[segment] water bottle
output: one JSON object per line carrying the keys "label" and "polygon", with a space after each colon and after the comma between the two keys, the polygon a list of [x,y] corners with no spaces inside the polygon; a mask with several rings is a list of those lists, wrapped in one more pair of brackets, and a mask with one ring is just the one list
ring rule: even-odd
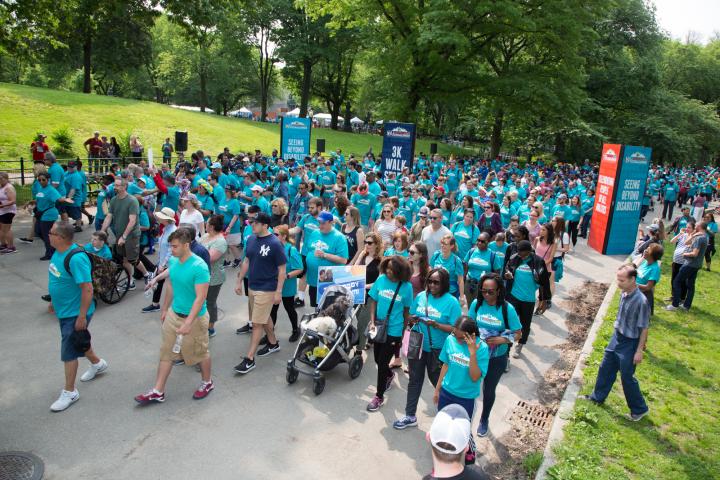
{"label": "water bottle", "polygon": [[172,351],[173,353],[178,354],[181,352],[181,347],[183,338],[183,334],[179,334],[176,336],[176,340],[173,346]]}

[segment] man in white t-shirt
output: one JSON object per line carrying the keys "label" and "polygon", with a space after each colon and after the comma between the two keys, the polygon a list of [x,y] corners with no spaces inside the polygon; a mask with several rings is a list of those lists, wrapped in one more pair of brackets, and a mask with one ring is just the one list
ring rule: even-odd
{"label": "man in white t-shirt", "polygon": [[450,230],[442,224],[443,218],[442,211],[439,209],[435,209],[430,212],[429,218],[431,223],[423,229],[421,240],[427,246],[428,256],[430,259],[435,252],[440,250],[441,239],[447,234],[451,234]]}

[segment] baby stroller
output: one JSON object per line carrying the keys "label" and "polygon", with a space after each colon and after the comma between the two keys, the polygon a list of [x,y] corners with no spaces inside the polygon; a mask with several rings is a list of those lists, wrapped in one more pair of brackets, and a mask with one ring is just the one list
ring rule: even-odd
{"label": "baby stroller", "polygon": [[295,383],[300,373],[313,377],[313,391],[317,396],[323,392],[325,385],[325,378],[323,373],[331,370],[341,363],[347,363],[350,378],[355,380],[360,374],[363,367],[363,359],[361,353],[357,348],[358,338],[356,314],[358,307],[353,307],[353,295],[349,288],[339,285],[331,285],[324,291],[316,309],[315,313],[302,315],[301,326],[310,320],[318,317],[320,313],[341,299],[350,306],[345,312],[343,324],[337,327],[334,334],[329,335],[307,328],[303,328],[303,332],[292,358],[288,360],[286,376],[286,381],[290,384]]}

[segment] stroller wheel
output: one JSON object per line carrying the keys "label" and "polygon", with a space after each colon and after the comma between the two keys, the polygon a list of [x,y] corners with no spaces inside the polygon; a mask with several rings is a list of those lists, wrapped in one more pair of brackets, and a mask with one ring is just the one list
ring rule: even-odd
{"label": "stroller wheel", "polygon": [[350,359],[348,370],[350,378],[353,379],[357,378],[360,374],[362,370],[363,366],[363,359],[362,355],[357,355]]}
{"label": "stroller wheel", "polygon": [[325,387],[325,378],[321,376],[319,377],[314,378],[313,383],[313,391],[316,395],[320,395],[323,391]]}
{"label": "stroller wheel", "polygon": [[287,370],[286,375],[286,380],[288,384],[292,384],[295,383],[298,378],[299,373],[297,369],[289,367]]}

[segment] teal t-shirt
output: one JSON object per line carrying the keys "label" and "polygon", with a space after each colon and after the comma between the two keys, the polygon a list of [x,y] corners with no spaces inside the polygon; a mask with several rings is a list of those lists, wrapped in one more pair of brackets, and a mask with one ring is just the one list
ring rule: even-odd
{"label": "teal t-shirt", "polygon": [[170,208],[177,213],[180,199],[180,191],[179,186],[175,185],[168,188],[168,193],[164,195],[162,206],[164,208]]}
{"label": "teal t-shirt", "polygon": [[464,275],[464,267],[461,259],[452,252],[448,258],[443,258],[442,252],[438,250],[433,255],[430,261],[430,268],[443,268],[449,273],[450,281],[450,293],[453,294],[457,293],[459,287],[457,278]]}
{"label": "teal t-shirt", "polygon": [[[302,259],[300,254],[296,248],[288,242],[285,246],[285,252],[287,260],[286,271],[289,274],[294,271],[303,269]],[[284,297],[288,297],[295,296],[297,292],[297,277],[286,278],[283,284],[282,295]]]}
{"label": "teal t-shirt", "polygon": [[304,240],[300,252],[302,256],[307,256],[309,251],[309,240],[313,232],[318,231],[319,227],[319,223],[317,218],[308,213],[303,216],[298,223],[297,226],[299,228],[303,231],[303,238]]}
{"label": "teal t-shirt", "polygon": [[149,244],[149,240],[147,230],[144,231],[141,229],[150,227],[150,221],[148,213],[146,208],[140,208],[139,211],[138,220],[141,231],[140,246],[146,246]]}
{"label": "teal t-shirt", "polygon": [[468,277],[478,281],[484,274],[493,271],[499,271],[503,265],[503,261],[496,253],[489,249],[482,251],[477,248],[472,248],[465,257],[464,261],[468,266]]}
{"label": "teal t-shirt", "polygon": [[[506,330],[501,306],[491,306],[484,302],[478,307],[476,299],[471,304],[468,310],[468,316],[476,321],[482,341],[494,336],[501,336]],[[508,331],[514,332],[522,328],[519,318],[515,309],[512,304],[506,301]],[[499,357],[505,355],[508,350],[508,344],[502,344],[494,347],[488,346],[491,357]]]}
{"label": "teal t-shirt", "polygon": [[[434,320],[439,324],[454,325],[458,318],[463,314],[458,300],[451,294],[447,293],[439,297],[430,296],[429,303],[427,292],[423,290],[415,298],[410,313],[419,317]],[[422,322],[418,322],[412,329],[424,333],[423,348],[424,352],[429,352],[431,347],[431,340],[433,349],[441,349],[449,333],[440,330],[429,326]]]}
{"label": "teal t-shirt", "polygon": [[[84,253],[78,253],[72,256],[69,263],[70,274],[65,268],[64,262],[67,255],[78,246],[74,243],[64,252],[55,251],[50,259],[48,289],[55,312],[58,318],[66,318],[75,317],[79,314],[81,301],[81,291],[80,284],[92,282],[92,276],[90,258]],[[92,315],[95,309],[95,302],[92,300],[87,312],[88,316]]]}
{"label": "teal t-shirt", "polygon": [[73,195],[72,198],[73,202],[72,206],[79,207],[82,203],[83,191],[82,178],[77,172],[73,172],[65,175],[64,181],[65,185],[65,189],[66,195],[73,191]]}
{"label": "teal t-shirt", "polygon": [[475,244],[480,234],[480,229],[475,224],[465,225],[464,222],[458,222],[453,224],[451,230],[455,238],[458,250],[457,254],[459,258],[464,259]]}
{"label": "teal t-shirt", "polygon": [[532,270],[529,264],[532,257],[529,257],[521,263],[514,272],[514,279],[511,294],[517,299],[524,302],[536,302],[536,293],[538,286],[534,278]]}
{"label": "teal t-shirt", "polygon": [[565,220],[568,221],[576,222],[580,220],[581,214],[581,206],[574,206],[570,205],[572,206],[568,206],[565,217]]}
{"label": "teal t-shirt", "polygon": [[368,224],[376,204],[376,196],[370,193],[363,195],[357,193],[352,195],[351,202],[359,211],[362,226],[368,226]]}
{"label": "teal t-shirt", "polygon": [[642,285],[646,285],[650,281],[655,281],[656,285],[659,282],[661,274],[660,264],[656,261],[651,264],[647,264],[647,260],[643,259],[637,270],[637,284]]}
{"label": "teal t-shirt", "polygon": [[315,250],[319,249],[326,253],[339,256],[348,260],[348,246],[346,238],[343,234],[333,228],[330,232],[325,234],[318,230],[313,231],[306,243],[308,247],[307,260],[307,284],[313,286],[317,286],[318,272],[318,268],[324,266],[336,266],[339,265],[325,258],[319,258],[314,254]]}
{"label": "teal t-shirt", "polygon": [[110,260],[113,258],[112,254],[108,245],[103,245],[102,249],[96,250],[92,244],[92,242],[88,242],[83,248],[88,252],[96,255],[102,258]]}
{"label": "teal t-shirt", "polygon": [[391,311],[390,310],[390,305],[395,292],[398,288],[398,282],[391,282],[384,273],[378,277],[368,293],[369,297],[377,302],[376,311],[376,317],[378,321],[383,321],[388,318],[387,333],[388,336],[398,337],[402,336],[404,321],[403,311],[406,307],[409,310],[413,302],[413,296],[412,285],[408,282],[401,283]]}
{"label": "teal t-shirt", "polygon": [[499,245],[494,241],[489,244],[488,248],[494,252],[499,257],[500,265],[503,265],[507,250],[509,246],[508,243],[503,242],[502,245]]}
{"label": "teal t-shirt", "polygon": [[405,258],[409,258],[409,253],[407,249],[405,251],[399,252],[393,247],[390,248],[385,250],[383,255],[384,257],[393,256],[400,256]]}
{"label": "teal t-shirt", "polygon": [[[227,228],[232,220],[233,217],[241,214],[241,209],[239,201],[235,198],[229,198],[229,200],[224,201],[218,208],[219,212],[224,216],[224,227]],[[241,233],[241,223],[239,219],[233,224],[230,233],[233,234]]]}
{"label": "teal t-shirt", "polygon": [[478,347],[476,354],[476,359],[477,365],[482,373],[480,378],[474,382],[470,376],[470,356],[468,347],[464,340],[459,340],[452,336],[448,336],[441,351],[439,359],[448,367],[442,383],[442,388],[451,394],[458,397],[466,399],[472,399],[477,398],[480,394],[480,390],[483,378],[487,372],[489,360],[489,352],[487,344],[483,341],[479,339],[475,340]]}
{"label": "teal t-shirt", "polygon": [[48,169],[48,173],[50,177],[50,184],[57,189],[58,193],[63,196],[66,194],[64,178],[65,178],[65,172],[61,166],[57,163],[53,163]]}
{"label": "teal t-shirt", "polygon": [[56,206],[56,202],[61,198],[61,194],[53,187],[47,184],[45,187],[40,189],[36,194],[36,207],[39,212],[43,212],[40,219],[42,221],[56,221],[59,216],[59,212]]}
{"label": "teal t-shirt", "polygon": [[[183,263],[176,257],[171,257],[168,263],[170,280],[173,290],[173,295],[172,308],[174,312],[185,315],[189,315],[194,301],[196,297],[195,290],[195,285],[209,283],[210,279],[210,273],[207,265],[204,260],[195,254],[191,254]],[[205,301],[203,304],[198,316],[204,315],[207,310]]]}

